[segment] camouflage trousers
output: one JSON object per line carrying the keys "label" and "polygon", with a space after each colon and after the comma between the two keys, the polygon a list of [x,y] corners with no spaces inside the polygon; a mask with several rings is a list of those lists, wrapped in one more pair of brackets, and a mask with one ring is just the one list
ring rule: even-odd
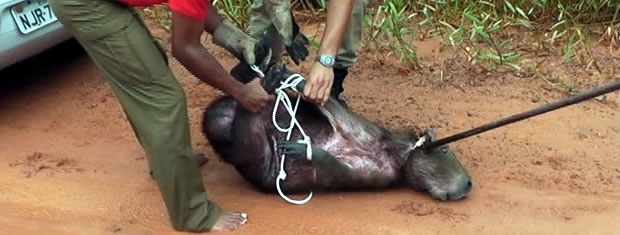
{"label": "camouflage trousers", "polygon": [[[357,62],[357,50],[361,41],[363,33],[363,19],[366,8],[367,1],[363,0],[355,0],[351,17],[342,42],[338,50],[335,60],[335,68],[348,68]],[[260,35],[266,28],[268,33],[272,34],[271,38],[276,38],[279,40],[273,40],[269,43],[272,50],[272,61],[280,61],[284,48],[284,42],[277,32],[275,27],[271,26],[271,21],[265,11],[262,0],[255,0],[249,9],[250,21],[247,31],[252,37],[256,38],[260,37]]]}

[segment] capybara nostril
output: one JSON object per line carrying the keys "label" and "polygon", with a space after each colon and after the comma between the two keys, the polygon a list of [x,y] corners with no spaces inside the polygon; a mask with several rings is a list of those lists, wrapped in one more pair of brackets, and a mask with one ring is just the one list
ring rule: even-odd
{"label": "capybara nostril", "polygon": [[473,184],[471,180],[467,180],[467,183],[465,188],[464,193],[469,193],[471,191]]}

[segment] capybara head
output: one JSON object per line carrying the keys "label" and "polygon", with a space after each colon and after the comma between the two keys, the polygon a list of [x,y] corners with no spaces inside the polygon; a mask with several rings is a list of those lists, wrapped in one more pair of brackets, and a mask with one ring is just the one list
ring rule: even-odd
{"label": "capybara head", "polygon": [[[418,148],[410,152],[404,168],[404,175],[408,184],[416,190],[429,192],[435,198],[442,200],[457,200],[466,197],[470,192],[473,184],[467,171],[462,165],[453,151],[446,145],[433,147],[429,149]],[[432,130],[427,130],[425,134],[428,141],[435,141],[435,135]]]}

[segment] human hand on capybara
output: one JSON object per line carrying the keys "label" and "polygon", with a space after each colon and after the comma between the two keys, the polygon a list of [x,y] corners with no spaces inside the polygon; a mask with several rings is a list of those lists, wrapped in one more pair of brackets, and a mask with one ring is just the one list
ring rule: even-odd
{"label": "human hand on capybara", "polygon": [[245,84],[244,84],[239,95],[235,98],[242,106],[251,112],[257,112],[261,110],[267,106],[268,102],[274,100],[273,96],[269,95],[262,86],[260,79],[255,79],[250,82]]}
{"label": "human hand on capybara", "polygon": [[334,75],[332,69],[324,66],[319,63],[314,63],[311,69],[304,88],[303,93],[304,98],[308,100],[321,105],[325,105],[329,99]]}

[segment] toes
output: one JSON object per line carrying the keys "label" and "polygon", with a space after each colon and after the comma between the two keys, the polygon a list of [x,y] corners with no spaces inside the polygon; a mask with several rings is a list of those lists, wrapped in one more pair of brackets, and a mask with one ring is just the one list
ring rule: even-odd
{"label": "toes", "polygon": [[239,228],[247,223],[248,219],[247,218],[247,214],[245,213],[236,213],[232,215],[231,215],[229,219],[228,225],[230,228],[231,229],[235,229]]}
{"label": "toes", "polygon": [[247,223],[248,219],[248,217],[246,213],[224,212],[220,217],[216,223],[216,224],[213,229],[213,230],[222,231],[231,231],[239,228]]}
{"label": "toes", "polygon": [[242,213],[236,218],[238,218],[239,226],[246,224],[248,220],[247,214],[246,213]]}

